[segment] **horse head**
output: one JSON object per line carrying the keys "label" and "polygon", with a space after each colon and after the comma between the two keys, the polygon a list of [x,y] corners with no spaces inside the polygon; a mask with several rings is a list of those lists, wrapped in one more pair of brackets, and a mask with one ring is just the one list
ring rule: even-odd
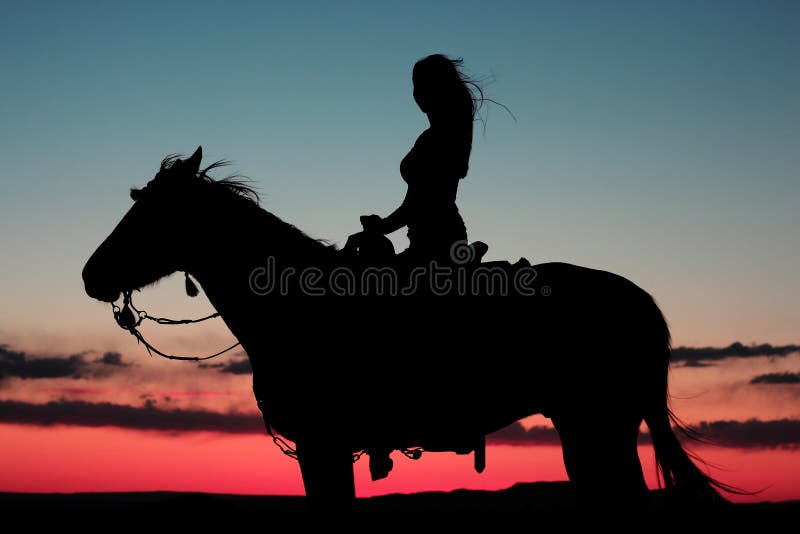
{"label": "horse head", "polygon": [[207,169],[200,171],[203,148],[199,147],[186,161],[172,155],[164,159],[157,174],[144,188],[131,190],[130,195],[134,203],[114,229],[90,257],[82,272],[86,293],[93,298],[108,302],[116,301],[122,291],[131,291],[152,284],[173,272],[190,269],[194,252],[203,221],[204,204],[202,187]]}

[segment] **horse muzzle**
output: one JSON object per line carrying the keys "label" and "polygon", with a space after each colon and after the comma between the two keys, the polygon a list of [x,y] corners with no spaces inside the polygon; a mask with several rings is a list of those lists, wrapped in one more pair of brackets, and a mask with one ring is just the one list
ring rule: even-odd
{"label": "horse muzzle", "polygon": [[105,302],[113,302],[119,299],[121,292],[120,288],[115,288],[107,276],[101,271],[93,267],[91,260],[84,268],[82,272],[82,276],[86,293],[92,298]]}

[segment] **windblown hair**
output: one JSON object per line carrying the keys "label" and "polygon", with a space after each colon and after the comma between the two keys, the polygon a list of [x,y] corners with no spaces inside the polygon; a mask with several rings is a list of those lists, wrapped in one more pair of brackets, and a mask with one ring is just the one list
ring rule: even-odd
{"label": "windblown hair", "polygon": [[468,112],[472,120],[479,120],[485,124],[485,120],[479,113],[486,101],[495,104],[506,110],[516,122],[513,113],[504,105],[486,96],[482,86],[487,78],[474,78],[466,74],[463,70],[463,58],[451,58],[442,54],[432,54],[421,59],[414,64],[413,74],[415,78],[424,79],[448,96],[449,100],[462,107],[458,112]]}
{"label": "windblown hair", "polygon": [[450,102],[459,107],[458,112],[468,111],[470,117],[474,120],[483,104],[485,99],[483,91],[479,83],[468,76],[462,70],[463,60],[459,58],[450,58],[442,54],[432,54],[416,62],[413,69],[413,75],[416,79],[425,80],[427,84],[443,95],[447,95],[446,101]]}

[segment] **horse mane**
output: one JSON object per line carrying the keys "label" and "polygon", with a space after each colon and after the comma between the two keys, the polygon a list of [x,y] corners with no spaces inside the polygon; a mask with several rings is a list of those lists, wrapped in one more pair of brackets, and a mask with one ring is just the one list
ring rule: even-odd
{"label": "horse mane", "polygon": [[[300,251],[307,251],[311,254],[337,252],[336,246],[323,239],[313,238],[295,226],[281,219],[277,216],[261,207],[259,194],[250,184],[250,179],[237,173],[219,179],[212,176],[209,171],[230,165],[230,160],[218,160],[206,167],[198,170],[196,177],[216,195],[232,199],[236,202],[241,202],[251,209],[256,208],[258,213],[257,217],[266,224],[268,228],[276,229],[270,233],[273,239],[277,237],[279,241],[278,245],[287,247]],[[159,172],[170,170],[181,157],[176,154],[171,154],[162,159]]]}
{"label": "horse mane", "polygon": [[[203,169],[199,169],[196,176],[205,183],[214,188],[226,191],[226,192],[246,199],[255,205],[259,205],[260,198],[258,193],[253,187],[249,185],[249,180],[244,176],[237,174],[229,175],[220,179],[216,179],[208,173],[214,169],[230,165],[230,161],[226,160],[218,160]],[[170,170],[181,157],[177,154],[169,154],[161,162],[159,172]]]}
{"label": "horse mane", "polygon": [[[219,179],[213,177],[209,171],[229,165],[228,160],[219,160],[206,167],[198,170],[194,176],[202,187],[206,188],[214,198],[230,201],[235,208],[235,213],[251,217],[251,222],[258,224],[270,238],[270,242],[276,249],[293,251],[299,262],[314,263],[321,260],[325,263],[336,262],[337,247],[326,240],[313,238],[292,224],[288,223],[261,207],[259,194],[250,184],[250,179],[236,173]],[[162,160],[158,174],[142,189],[133,188],[129,194],[135,202],[153,190],[159,188],[159,184],[171,179],[166,174],[182,161],[178,154],[169,154]]]}

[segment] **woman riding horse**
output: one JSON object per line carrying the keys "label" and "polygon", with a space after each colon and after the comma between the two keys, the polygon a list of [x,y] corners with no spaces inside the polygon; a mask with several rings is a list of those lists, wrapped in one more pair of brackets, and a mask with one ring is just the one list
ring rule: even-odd
{"label": "woman riding horse", "polygon": [[[413,96],[421,111],[428,116],[430,127],[423,132],[400,164],[400,173],[408,188],[402,204],[384,219],[375,214],[361,218],[366,234],[388,235],[407,225],[410,246],[396,258],[402,263],[418,265],[433,260],[448,261],[454,243],[467,242],[466,228],[456,205],[457,188],[460,180],[467,175],[472,143],[473,120],[483,100],[481,88],[460,71],[462,61],[435,54],[421,59],[414,65],[412,77],[414,88]],[[363,232],[351,237],[350,246],[363,237]]]}

